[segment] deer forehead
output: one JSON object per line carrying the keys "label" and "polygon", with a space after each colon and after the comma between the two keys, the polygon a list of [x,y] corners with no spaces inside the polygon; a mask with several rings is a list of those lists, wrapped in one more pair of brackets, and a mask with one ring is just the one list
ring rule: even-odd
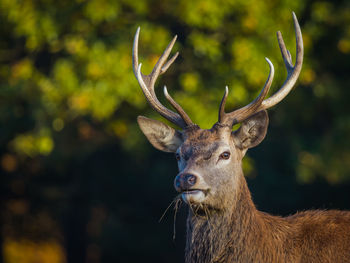
{"label": "deer forehead", "polygon": [[230,133],[225,132],[219,129],[211,129],[209,130],[197,128],[198,129],[186,130],[184,133],[184,141],[180,148],[179,147],[179,151],[187,160],[191,157],[197,156],[201,156],[204,158],[208,158],[219,149],[230,146]]}

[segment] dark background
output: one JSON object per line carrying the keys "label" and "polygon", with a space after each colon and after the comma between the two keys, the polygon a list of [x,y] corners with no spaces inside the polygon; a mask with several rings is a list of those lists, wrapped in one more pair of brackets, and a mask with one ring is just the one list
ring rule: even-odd
{"label": "dark background", "polygon": [[226,84],[230,89],[227,110],[248,104],[258,94],[268,76],[268,67],[263,57],[269,57],[275,65],[276,74],[272,92],[276,91],[287,77],[274,33],[281,29],[287,46],[295,57],[295,42],[291,11],[296,11],[303,32],[305,51],[303,70],[295,88],[285,100],[269,111],[270,123],[267,137],[260,146],[249,151],[244,162],[244,168],[254,201],[260,210],[281,215],[287,215],[306,209],[350,209],[350,93],[349,80],[350,58],[350,5],[348,1],[292,0],[261,1],[237,0],[168,1],[150,0],[71,0],[0,0],[0,215],[0,262],[174,262],[183,262],[186,208],[180,208],[176,220],[176,237],[173,241],[174,211],[172,207],[159,224],[160,217],[176,195],[172,182],[177,171],[175,156],[155,151],[146,140],[135,123],[139,114],[162,120],[148,105],[131,70],[131,47],[136,27],[141,26],[139,51],[144,73],[149,72],[173,35],[178,34],[178,41],[173,50],[181,52],[178,59],[156,85],[160,100],[166,103],[159,89],[166,84],[169,91],[201,128],[209,128],[217,120],[218,106]]}

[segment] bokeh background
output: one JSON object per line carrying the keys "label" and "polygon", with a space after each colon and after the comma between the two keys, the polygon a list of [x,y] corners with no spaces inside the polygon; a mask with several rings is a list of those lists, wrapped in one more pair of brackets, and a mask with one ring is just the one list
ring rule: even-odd
{"label": "bokeh background", "polygon": [[275,214],[286,215],[302,210],[316,208],[350,209],[350,2],[346,0],[274,0],[268,1],[246,0],[59,0],[0,0],[0,244],[0,262],[18,263],[183,262],[186,208],[179,209],[176,222],[176,236],[173,241],[174,212],[172,207],[159,224],[159,219],[176,194],[172,186],[177,170],[174,155],[159,152],[152,148],[136,125],[136,116],[142,115],[161,120],[149,107],[132,72],[131,57],[132,40],[137,27],[141,26],[139,51],[144,73],[149,72],[172,37],[179,35],[173,52],[180,51],[180,57],[156,84],[160,100],[165,103],[160,86],[167,85],[169,91],[201,128],[209,128],[217,120],[218,108],[226,84],[230,89],[227,110],[242,106],[257,96],[268,75],[268,66],[263,57],[269,57],[276,67],[276,74],[272,92],[276,91],[287,77],[276,39],[276,31],[281,30],[288,48],[295,57],[295,41],[291,10],[297,14],[302,29],[305,48],[304,66],[296,87],[284,101],[269,111],[270,123],[267,137],[260,146],[249,151],[244,162],[244,169],[255,202],[260,210]]}

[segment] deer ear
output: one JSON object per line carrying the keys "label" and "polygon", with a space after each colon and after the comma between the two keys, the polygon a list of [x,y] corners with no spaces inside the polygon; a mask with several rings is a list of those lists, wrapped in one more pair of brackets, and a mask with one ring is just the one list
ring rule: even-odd
{"label": "deer ear", "polygon": [[265,137],[267,131],[268,123],[268,115],[266,109],[253,115],[244,121],[242,123],[240,128],[232,133],[232,135],[234,142],[237,147],[245,152],[248,149],[257,146]]}
{"label": "deer ear", "polygon": [[162,122],[150,119],[143,116],[138,116],[137,120],[140,128],[149,141],[153,146],[159,150],[166,152],[175,152],[182,143],[183,142],[182,138],[182,134],[178,131],[163,123]]}

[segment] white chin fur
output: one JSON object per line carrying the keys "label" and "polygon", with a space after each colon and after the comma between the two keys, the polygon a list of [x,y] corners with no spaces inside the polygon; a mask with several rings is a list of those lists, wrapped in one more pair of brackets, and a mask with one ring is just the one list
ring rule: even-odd
{"label": "white chin fur", "polygon": [[204,195],[203,191],[197,190],[193,190],[195,191],[183,192],[182,195],[182,199],[187,203],[200,203],[204,201],[205,199],[205,193]]}

